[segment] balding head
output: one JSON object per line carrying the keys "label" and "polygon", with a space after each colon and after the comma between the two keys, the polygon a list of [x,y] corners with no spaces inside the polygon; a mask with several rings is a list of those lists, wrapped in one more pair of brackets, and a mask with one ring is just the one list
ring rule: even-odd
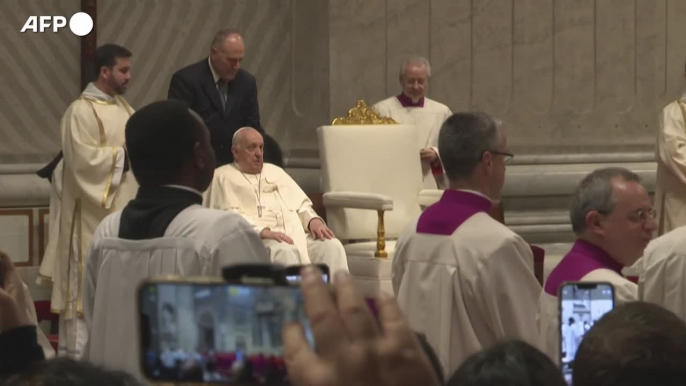
{"label": "balding head", "polygon": [[236,131],[232,140],[232,153],[236,164],[242,172],[252,174],[257,174],[262,171],[263,163],[263,155],[264,141],[262,136],[259,131],[251,127],[243,127]]}
{"label": "balding head", "polygon": [[224,29],[217,32],[211,45],[210,52],[210,60],[212,67],[220,78],[228,82],[234,79],[240,69],[242,60],[244,59],[244,53],[245,49],[243,39],[237,30],[231,29]]}

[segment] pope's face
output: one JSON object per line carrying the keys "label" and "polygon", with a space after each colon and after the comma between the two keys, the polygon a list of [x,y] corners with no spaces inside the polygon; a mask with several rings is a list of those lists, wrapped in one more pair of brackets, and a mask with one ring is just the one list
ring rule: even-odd
{"label": "pope's face", "polygon": [[405,68],[404,75],[401,77],[400,82],[403,89],[403,94],[412,99],[413,103],[417,103],[425,94],[426,89],[428,85],[428,70],[426,65],[418,65],[408,64]]}
{"label": "pope's face", "polygon": [[232,148],[234,159],[240,170],[245,173],[256,174],[261,173],[263,166],[263,153],[264,143],[262,135],[256,130],[252,129],[248,129],[243,135],[242,141],[236,146]]}

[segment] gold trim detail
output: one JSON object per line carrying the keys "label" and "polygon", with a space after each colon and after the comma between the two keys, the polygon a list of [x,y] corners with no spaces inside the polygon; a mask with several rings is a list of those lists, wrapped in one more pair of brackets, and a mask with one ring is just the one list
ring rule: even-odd
{"label": "gold trim detail", "polygon": [[93,102],[97,103],[97,101],[83,97],[80,98],[84,100],[89,103],[89,105],[96,119],[97,124],[98,126],[100,137],[100,147],[104,147],[107,145],[107,141],[105,133],[103,124],[94,107]]}
{"label": "gold trim detail", "polygon": [[106,184],[102,202],[102,208],[106,208],[107,201],[109,196],[109,193],[114,175],[115,171],[118,152],[118,147],[113,147],[112,162],[107,182]]}
{"label": "gold trim detail", "polygon": [[340,117],[333,120],[331,125],[369,125],[392,124],[399,124],[394,119],[386,117],[381,117],[376,111],[369,107],[364,100],[358,100],[356,106],[348,111],[348,115],[345,117]]}
{"label": "gold trim detail", "polygon": [[384,215],[384,211],[379,209],[378,213],[378,217],[377,240],[377,250],[375,253],[375,257],[380,258],[387,258],[388,254],[385,250],[385,236]]}
{"label": "gold trim detail", "polygon": [[122,106],[126,110],[129,115],[129,117],[133,115],[133,112],[131,107],[130,106],[121,96],[117,95],[116,97],[115,95],[115,101]]}

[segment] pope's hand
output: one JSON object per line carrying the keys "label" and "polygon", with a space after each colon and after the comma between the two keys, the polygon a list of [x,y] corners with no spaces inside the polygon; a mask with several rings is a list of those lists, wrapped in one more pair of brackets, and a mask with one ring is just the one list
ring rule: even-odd
{"label": "pope's hand", "polygon": [[332,239],[336,237],[333,232],[328,227],[324,222],[324,221],[318,218],[314,218],[316,219],[311,220],[309,224],[309,228],[311,236],[316,240]]}
{"label": "pope's hand", "polygon": [[275,232],[268,229],[263,229],[259,236],[263,239],[270,239],[278,241],[279,243],[284,242],[288,243],[289,244],[294,244],[293,240],[285,234],[281,232]]}

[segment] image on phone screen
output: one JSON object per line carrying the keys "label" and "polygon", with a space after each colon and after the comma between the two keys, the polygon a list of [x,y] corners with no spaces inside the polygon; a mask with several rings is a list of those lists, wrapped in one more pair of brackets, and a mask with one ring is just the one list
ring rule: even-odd
{"label": "image on phone screen", "polygon": [[[291,284],[295,284],[300,283],[301,279],[300,270],[305,266],[299,265],[291,266],[286,267],[285,272],[286,280]],[[322,278],[325,283],[330,283],[329,276],[329,268],[324,264],[317,264],[317,266],[322,272]]]}
{"label": "image on phone screen", "polygon": [[560,303],[560,332],[561,344],[560,349],[561,366],[564,377],[568,385],[572,385],[574,359],[579,346],[584,336],[603,315],[614,308],[614,289],[610,283],[566,283],[560,289],[559,299]]}
{"label": "image on phone screen", "polygon": [[304,309],[300,288],[287,286],[266,286],[238,284],[146,283],[140,291],[141,343],[141,360],[144,374],[153,381],[258,384],[279,384],[287,381],[285,365],[283,358],[282,329],[285,324],[296,321],[302,325],[310,344],[314,346],[313,336]]}

